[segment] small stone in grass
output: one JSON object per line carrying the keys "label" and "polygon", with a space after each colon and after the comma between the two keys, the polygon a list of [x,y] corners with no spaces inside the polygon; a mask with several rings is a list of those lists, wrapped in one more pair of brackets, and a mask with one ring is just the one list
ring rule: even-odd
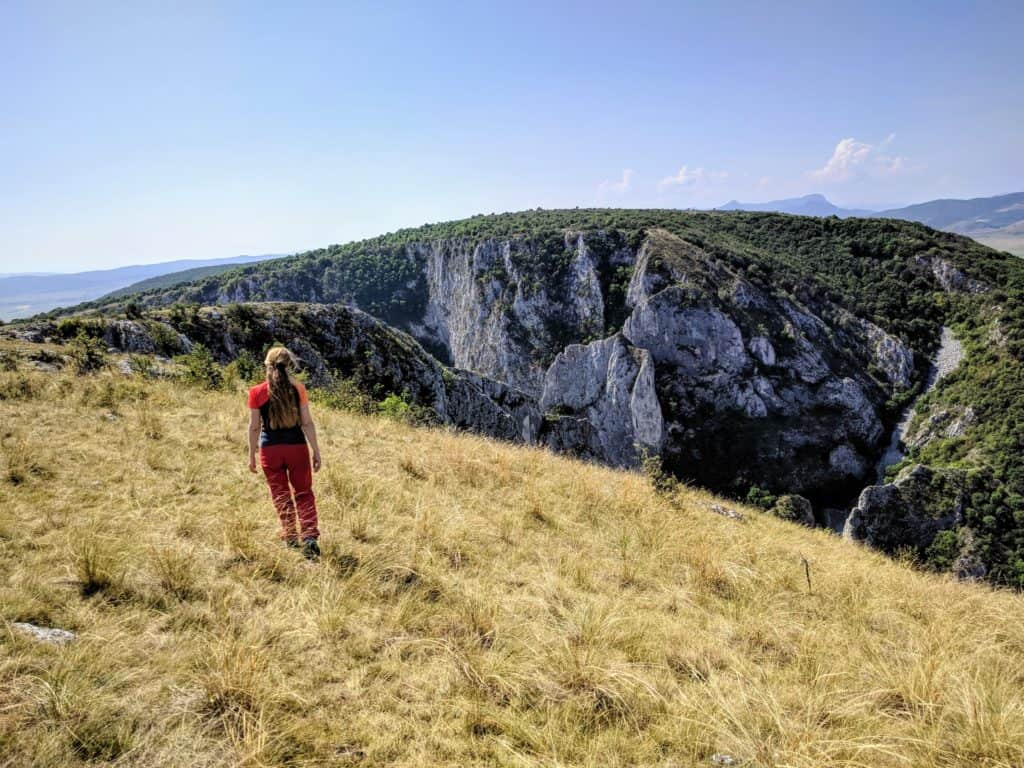
{"label": "small stone in grass", "polygon": [[43,642],[61,644],[69,642],[73,640],[78,636],[74,633],[63,629],[40,627],[29,623],[21,622],[15,622],[10,625],[20,631],[31,635],[36,639]]}
{"label": "small stone in grass", "polygon": [[740,513],[730,508],[722,506],[721,505],[712,503],[710,506],[711,511],[722,516],[741,522],[745,522],[745,517]]}

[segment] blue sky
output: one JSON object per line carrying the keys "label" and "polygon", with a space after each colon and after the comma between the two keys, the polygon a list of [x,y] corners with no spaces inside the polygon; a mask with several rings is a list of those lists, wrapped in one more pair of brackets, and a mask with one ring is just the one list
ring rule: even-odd
{"label": "blue sky", "polygon": [[734,197],[749,202],[821,191],[839,205],[881,207],[941,197],[983,196],[1024,190],[1024,78],[1020,64],[1024,3],[727,3],[202,3],[0,2],[0,271],[69,271],[167,260],[295,251],[482,212],[571,206],[714,207]]}

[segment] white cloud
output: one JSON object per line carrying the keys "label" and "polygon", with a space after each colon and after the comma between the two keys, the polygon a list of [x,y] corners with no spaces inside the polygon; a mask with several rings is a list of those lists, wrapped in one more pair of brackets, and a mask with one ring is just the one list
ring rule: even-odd
{"label": "white cloud", "polygon": [[905,158],[890,154],[888,149],[895,139],[895,134],[890,133],[883,141],[876,145],[859,141],[852,137],[841,139],[837,144],[832,155],[822,168],[809,172],[810,177],[819,181],[834,182],[845,181],[858,174],[893,175],[906,170]]}
{"label": "white cloud", "polygon": [[625,192],[630,189],[634,172],[633,170],[628,168],[623,170],[620,181],[603,180],[598,186],[599,193],[613,193],[620,194]]}
{"label": "white cloud", "polygon": [[663,178],[658,185],[660,189],[675,186],[684,186],[688,187],[702,185],[714,180],[721,180],[727,177],[727,172],[708,172],[702,167],[691,169],[685,163],[675,175]]}
{"label": "white cloud", "polygon": [[838,181],[848,179],[855,167],[863,163],[870,155],[873,149],[871,145],[857,141],[853,138],[844,138],[837,144],[831,157],[823,168],[811,172],[812,177],[823,180]]}

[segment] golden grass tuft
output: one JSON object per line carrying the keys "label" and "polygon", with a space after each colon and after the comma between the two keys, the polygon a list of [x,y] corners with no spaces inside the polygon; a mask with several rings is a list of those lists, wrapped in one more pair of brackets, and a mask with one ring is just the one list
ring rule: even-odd
{"label": "golden grass tuft", "polygon": [[[340,765],[707,766],[716,752],[764,768],[971,766],[1013,768],[1024,765],[1024,601],[1020,596],[922,573],[821,531],[801,529],[734,504],[748,519],[741,523],[710,512],[713,496],[685,486],[657,494],[646,479],[468,435],[315,408],[326,464],[314,483],[321,515],[323,558],[314,565],[277,541],[277,522],[263,479],[246,470],[243,394],[199,391],[156,379],[107,373],[85,378],[20,370],[0,370],[0,420],[5,426],[0,493],[0,765],[277,766]],[[78,632],[67,646],[42,645],[9,625],[21,620]],[[813,591],[804,579],[804,557],[811,563]]]}

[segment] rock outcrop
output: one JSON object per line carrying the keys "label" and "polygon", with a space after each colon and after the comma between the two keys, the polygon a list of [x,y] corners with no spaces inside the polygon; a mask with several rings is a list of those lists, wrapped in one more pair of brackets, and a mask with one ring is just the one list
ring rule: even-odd
{"label": "rock outcrop", "polygon": [[407,330],[429,349],[437,350],[442,359],[458,367],[469,369],[539,395],[551,351],[561,349],[567,342],[601,335],[605,329],[604,304],[595,258],[583,234],[568,233],[563,240],[563,259],[568,262],[548,280],[537,275],[535,247],[523,239],[489,240],[474,244],[450,241],[410,246],[410,254],[424,265],[427,300],[423,318],[408,323]]}
{"label": "rock outcrop", "polygon": [[930,546],[938,533],[956,527],[962,520],[962,514],[970,497],[971,485],[965,471],[952,469],[937,469],[918,464],[904,468],[893,483],[867,487],[861,492],[857,505],[850,513],[844,529],[844,536],[853,540],[862,541],[891,554],[904,550],[923,552]]}
{"label": "rock outcrop", "polygon": [[663,433],[663,420],[654,385],[654,366],[649,351],[630,346],[621,333],[587,345],[571,345],[558,355],[546,374],[540,404],[546,420],[544,442],[556,450],[574,453],[618,466],[635,466],[645,454],[656,455],[660,452]]}
{"label": "rock outcrop", "polygon": [[918,256],[915,260],[920,264],[929,268],[943,290],[949,292],[986,293],[990,288],[984,283],[969,277],[947,260],[942,258],[931,256]]}
{"label": "rock outcrop", "polygon": [[[714,260],[698,248],[666,233],[651,233],[639,256],[626,299],[631,310],[621,332],[631,345],[651,353],[665,424],[662,454],[673,471],[713,487],[762,485],[820,496],[825,489],[854,488],[865,476],[882,434],[881,407],[888,395],[909,384],[913,357],[904,344],[877,327],[826,304],[819,308],[772,296]],[[875,379],[866,371],[869,360],[882,375]]]}

